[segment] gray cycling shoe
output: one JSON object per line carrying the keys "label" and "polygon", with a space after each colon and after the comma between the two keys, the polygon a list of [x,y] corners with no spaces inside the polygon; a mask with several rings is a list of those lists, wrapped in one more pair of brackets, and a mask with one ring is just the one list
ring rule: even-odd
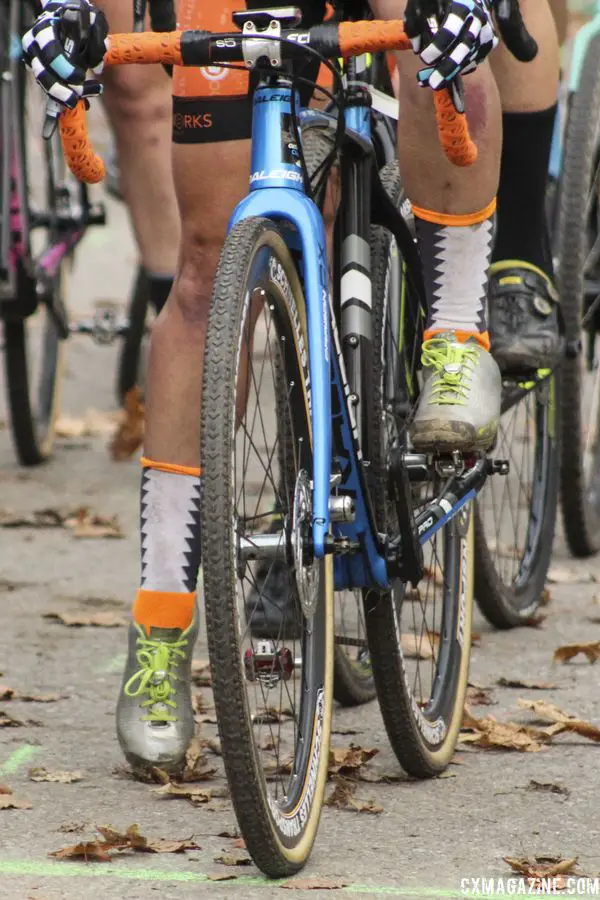
{"label": "gray cycling shoe", "polygon": [[500,414],[501,396],[501,375],[497,364],[491,355],[473,337],[462,343],[452,331],[436,335],[423,343],[422,356],[424,382],[416,412],[409,429],[410,436],[414,449],[421,452],[439,452],[488,450],[495,441]]}
{"label": "gray cycling shoe", "polygon": [[198,633],[198,614],[195,610],[193,622],[186,630],[152,628],[149,637],[144,629],[133,621],[129,630],[129,649],[117,709],[117,730],[119,742],[128,761],[135,770],[147,770],[153,766],[174,774],[183,768],[187,749],[194,735],[195,727],[191,693],[191,667],[193,651]]}
{"label": "gray cycling shoe", "polygon": [[552,367],[557,361],[560,351],[559,310],[558,296],[548,277],[538,268],[528,263],[516,261],[506,261],[491,265],[488,291],[491,352],[504,374],[517,374],[533,370]]}

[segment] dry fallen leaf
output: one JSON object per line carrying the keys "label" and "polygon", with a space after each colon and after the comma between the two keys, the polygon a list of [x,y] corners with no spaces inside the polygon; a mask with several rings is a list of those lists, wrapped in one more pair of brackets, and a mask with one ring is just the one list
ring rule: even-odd
{"label": "dry fallen leaf", "polygon": [[125,395],[123,407],[117,429],[110,444],[110,455],[116,461],[121,461],[129,459],[143,443],[144,437],[144,406],[141,388],[136,385]]}
{"label": "dry fallen leaf", "polygon": [[203,789],[197,786],[190,784],[178,784],[170,782],[159,787],[152,789],[152,792],[166,797],[188,799],[197,804],[207,803],[214,797],[220,797],[227,796],[226,790],[219,788]]}
{"label": "dry fallen leaf", "polygon": [[70,518],[66,523],[68,526],[73,528],[73,534],[74,538],[93,539],[116,538],[124,538],[117,516],[109,517],[92,514],[85,508],[81,508],[78,512],[74,523]]}
{"label": "dry fallen leaf", "polygon": [[600,729],[587,721],[579,719],[564,712],[554,705],[545,703],[541,701],[533,701],[518,699],[517,703],[521,708],[532,710],[539,718],[556,724],[555,735],[565,731],[575,733],[596,742],[600,742]]}
{"label": "dry fallen leaf", "polygon": [[59,826],[57,830],[63,833],[80,833],[84,831],[88,826],[84,823],[65,823]]}
{"label": "dry fallen leaf", "polygon": [[113,612],[101,612],[88,615],[76,612],[71,613],[65,612],[57,612],[54,611],[43,614],[43,618],[51,620],[70,627],[82,627],[87,626],[104,627],[106,628],[124,626],[128,624],[127,620]]}
{"label": "dry fallen leaf", "polygon": [[240,838],[240,834],[237,828],[231,827],[232,828],[227,828],[220,832],[219,832],[217,836],[225,838],[228,838],[236,840]]}
{"label": "dry fallen leaf", "polygon": [[115,412],[106,413],[93,409],[88,409],[82,418],[62,414],[58,419],[55,426],[55,432],[58,437],[67,438],[75,438],[103,436],[113,433],[115,425],[119,418],[119,413]]}
{"label": "dry fallen leaf", "polygon": [[470,685],[467,687],[466,700],[470,706],[485,705],[494,705],[496,702],[491,694],[491,689],[474,685]]}
{"label": "dry fallen leaf", "polygon": [[540,606],[548,606],[551,601],[552,597],[551,593],[549,589],[545,588],[542,592],[540,599]]}
{"label": "dry fallen leaf", "polygon": [[252,721],[256,724],[273,724],[282,723],[295,717],[290,710],[284,709],[278,709],[274,707],[267,707],[257,711],[257,712],[252,715]]}
{"label": "dry fallen leaf", "polygon": [[66,784],[73,783],[81,781],[83,777],[81,772],[77,771],[61,771],[49,772],[43,767],[36,767],[28,769],[28,776],[31,781],[38,782],[46,782]]}
{"label": "dry fallen leaf", "polygon": [[547,620],[548,616],[544,613],[538,613],[524,620],[522,624],[527,627],[540,628]]}
{"label": "dry fallen leaf", "polygon": [[567,797],[570,796],[570,791],[565,787],[557,783],[543,783],[532,779],[527,786],[525,790],[536,792],[545,792],[559,794]]}
{"label": "dry fallen leaf", "polygon": [[497,681],[497,685],[509,688],[523,688],[535,690],[550,690],[556,688],[556,684],[543,681],[532,681],[510,678],[500,677]]}
{"label": "dry fallen leaf", "polygon": [[76,860],[110,862],[112,858],[108,852],[110,845],[106,847],[102,841],[93,841],[83,842],[54,851],[50,852],[47,856],[61,860],[67,859]]}
{"label": "dry fallen leaf", "polygon": [[188,850],[198,850],[202,848],[191,838],[180,840],[156,839],[150,839],[147,841],[146,850],[153,853],[179,853]]}
{"label": "dry fallen leaf", "polygon": [[217,772],[216,768],[212,767],[207,763],[203,753],[203,744],[197,736],[194,736],[190,744],[186,753],[186,763],[182,777],[182,781],[187,782],[196,782],[210,779]]}
{"label": "dry fallen leaf", "polygon": [[498,722],[494,717],[490,716],[480,719],[474,718],[466,707],[463,716],[463,730],[459,736],[459,742],[468,743],[486,749],[499,749],[512,750],[520,752],[537,752],[541,751],[543,744],[550,740],[550,735],[541,729],[536,729],[510,722]]}
{"label": "dry fallen leaf", "polygon": [[9,528],[38,528],[42,529],[51,528],[63,528],[68,514],[55,509],[49,508],[48,509],[36,510],[28,514],[17,514],[10,510],[0,510],[0,527]]}
{"label": "dry fallen leaf", "polygon": [[11,788],[2,784],[0,787],[0,810],[5,809],[28,810],[32,808],[31,802],[27,800],[20,800],[14,796]]}
{"label": "dry fallen leaf", "polygon": [[209,662],[204,660],[194,659],[192,661],[192,680],[195,685],[202,687],[209,687],[212,685],[212,681]]}
{"label": "dry fallen leaf", "polygon": [[580,654],[584,654],[590,663],[595,663],[600,657],[600,641],[590,643],[565,645],[556,649],[553,657],[553,661],[558,662],[565,663],[572,659]]}
{"label": "dry fallen leaf", "polygon": [[400,646],[403,656],[409,659],[414,659],[427,660],[433,658],[436,643],[435,636],[426,634],[418,635],[407,633],[402,633],[400,639]]}
{"label": "dry fallen leaf", "polygon": [[342,889],[350,885],[350,882],[337,878],[317,877],[297,878],[281,883],[279,887],[292,890],[333,890]]}
{"label": "dry fallen leaf", "polygon": [[23,727],[26,723],[12,716],[4,710],[0,710],[0,727]]}
{"label": "dry fallen leaf", "polygon": [[214,858],[214,861],[226,866],[248,866],[252,864],[252,860],[248,854],[241,853],[237,854],[225,853],[223,855]]}
{"label": "dry fallen leaf", "polygon": [[330,777],[334,775],[338,775],[344,777],[356,778],[362,766],[374,757],[379,751],[374,748],[364,748],[351,744],[349,748],[330,748],[328,773]]}
{"label": "dry fallen leaf", "polygon": [[209,881],[217,882],[235,880],[237,879],[237,875],[230,873],[216,873],[210,874],[210,873],[206,876]]}
{"label": "dry fallen leaf", "polygon": [[133,824],[127,828],[126,832],[119,832],[111,826],[97,826],[97,831],[102,835],[103,841],[96,840],[84,842],[52,852],[49,856],[59,859],[80,859],[98,861],[112,861],[109,851],[129,849],[138,852],[163,853],[178,853],[187,850],[196,850],[202,848],[191,838],[179,840],[157,839],[149,839],[139,833],[139,825]]}
{"label": "dry fallen leaf", "polygon": [[378,814],[383,812],[383,808],[376,805],[374,800],[361,801],[354,797],[357,787],[357,783],[353,780],[337,776],[334,779],[335,785],[330,795],[325,801],[325,805],[334,807],[340,809],[347,809],[358,812],[366,812],[372,814]]}
{"label": "dry fallen leaf", "polygon": [[577,858],[564,859],[559,857],[538,857],[520,858],[502,857],[512,869],[529,878],[546,878],[554,876],[572,873],[577,863]]}

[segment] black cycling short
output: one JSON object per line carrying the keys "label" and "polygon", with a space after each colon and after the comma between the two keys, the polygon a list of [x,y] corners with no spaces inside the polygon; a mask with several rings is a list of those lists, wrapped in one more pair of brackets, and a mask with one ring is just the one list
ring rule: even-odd
{"label": "black cycling short", "polygon": [[[173,77],[173,141],[179,144],[212,143],[250,138],[251,122],[250,78],[246,71],[215,66],[201,69],[190,67],[175,67]],[[177,12],[178,29],[202,29],[225,32],[238,30],[232,24],[231,13],[242,8],[241,0],[221,2],[214,0],[179,0]],[[303,13],[302,27],[310,27],[323,21],[325,14],[325,0],[297,0],[293,5],[300,7]],[[290,5],[290,3],[254,0],[245,0],[247,10]],[[303,67],[302,76],[314,82],[318,76],[318,63],[310,61]],[[307,89],[302,98],[305,104],[310,98],[311,90]]]}

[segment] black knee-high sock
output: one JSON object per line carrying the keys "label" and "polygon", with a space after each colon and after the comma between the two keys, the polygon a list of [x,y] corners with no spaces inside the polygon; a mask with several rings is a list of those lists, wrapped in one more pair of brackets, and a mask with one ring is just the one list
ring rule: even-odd
{"label": "black knee-high sock", "polygon": [[535,265],[551,277],[553,273],[549,234],[546,213],[546,197],[547,175],[556,111],[556,106],[537,112],[503,113],[503,143],[497,213],[495,246],[492,255],[492,262],[512,259],[525,261]]}

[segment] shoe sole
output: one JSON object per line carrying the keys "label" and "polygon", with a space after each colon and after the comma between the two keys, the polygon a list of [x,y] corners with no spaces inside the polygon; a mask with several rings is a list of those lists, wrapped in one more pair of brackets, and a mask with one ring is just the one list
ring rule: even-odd
{"label": "shoe sole", "polygon": [[418,452],[435,452],[450,453],[454,451],[464,452],[483,451],[489,450],[496,440],[498,427],[496,422],[476,435],[472,427],[459,422],[436,420],[431,420],[423,425],[423,430],[415,431],[411,430],[410,436],[414,449]]}

